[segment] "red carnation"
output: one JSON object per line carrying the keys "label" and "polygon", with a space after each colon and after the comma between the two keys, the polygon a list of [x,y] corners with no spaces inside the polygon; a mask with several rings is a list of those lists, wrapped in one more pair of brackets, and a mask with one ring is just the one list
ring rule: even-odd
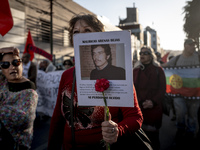
{"label": "red carnation", "polygon": [[[95,90],[98,92],[102,92],[103,96],[104,104],[106,105],[104,106],[105,120],[108,121],[109,119],[109,108],[108,108],[106,99],[104,93],[104,91],[108,89],[110,85],[109,86],[109,81],[107,79],[101,78],[103,79],[97,79],[95,85]],[[109,150],[110,150],[110,144],[108,143],[106,143],[106,149]]]}
{"label": "red carnation", "polygon": [[103,79],[97,79],[95,85],[95,90],[99,92],[103,92],[109,88],[109,81],[107,79],[101,78]]}

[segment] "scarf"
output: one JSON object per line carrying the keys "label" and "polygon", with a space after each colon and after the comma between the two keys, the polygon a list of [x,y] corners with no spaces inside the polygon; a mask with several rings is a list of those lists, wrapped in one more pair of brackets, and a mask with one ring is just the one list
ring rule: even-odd
{"label": "scarf", "polygon": [[7,80],[4,76],[0,75],[0,119],[3,124],[4,124],[5,128],[9,131],[13,138],[15,142],[21,145],[23,145],[29,148],[30,148],[32,140],[33,132],[33,124],[35,117],[36,108],[37,106],[38,96],[35,90],[31,89],[27,89],[17,92],[10,92],[8,88],[8,85]]}

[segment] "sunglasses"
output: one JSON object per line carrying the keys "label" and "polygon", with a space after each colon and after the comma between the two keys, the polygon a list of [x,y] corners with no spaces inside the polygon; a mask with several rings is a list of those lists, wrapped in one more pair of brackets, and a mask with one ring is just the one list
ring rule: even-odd
{"label": "sunglasses", "polygon": [[139,55],[150,55],[151,53],[147,51],[143,52],[140,52]]}
{"label": "sunglasses", "polygon": [[11,62],[5,61],[4,62],[0,62],[0,64],[1,68],[6,69],[8,69],[9,68],[11,64],[16,67],[20,65],[21,64],[21,60],[19,59],[15,59]]}

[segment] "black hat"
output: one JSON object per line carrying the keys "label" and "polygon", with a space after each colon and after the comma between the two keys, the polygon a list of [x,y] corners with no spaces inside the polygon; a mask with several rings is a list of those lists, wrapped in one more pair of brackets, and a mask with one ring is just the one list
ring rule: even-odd
{"label": "black hat", "polygon": [[188,45],[192,44],[196,44],[195,40],[191,38],[187,39],[186,39],[184,43],[185,44],[190,44]]}

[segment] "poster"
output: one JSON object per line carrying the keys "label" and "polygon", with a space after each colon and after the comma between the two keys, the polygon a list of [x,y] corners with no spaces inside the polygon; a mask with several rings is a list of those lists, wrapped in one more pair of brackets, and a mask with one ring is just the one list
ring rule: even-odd
{"label": "poster", "polygon": [[132,67],[131,52],[131,48],[130,31],[114,31],[112,32],[99,32],[93,33],[75,34],[74,37],[75,62],[76,74],[76,78],[78,97],[78,105],[83,106],[104,106],[104,103],[102,93],[95,91],[95,84],[97,79],[105,78],[110,82],[110,86],[105,92],[104,91],[108,106],[130,107],[134,107],[133,92],[133,82]]}

